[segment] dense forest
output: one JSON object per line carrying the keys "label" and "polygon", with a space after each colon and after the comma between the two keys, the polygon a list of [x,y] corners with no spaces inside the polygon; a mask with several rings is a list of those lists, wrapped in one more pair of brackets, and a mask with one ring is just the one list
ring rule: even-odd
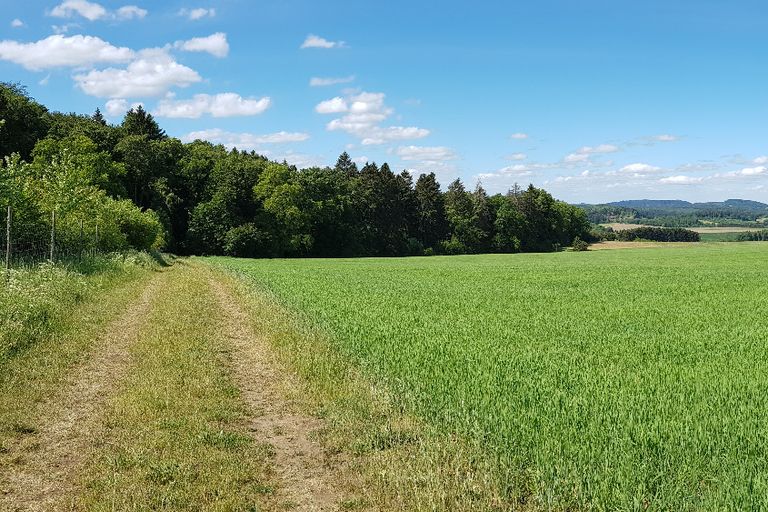
{"label": "dense forest", "polygon": [[119,125],[109,125],[98,110],[92,115],[53,113],[29,97],[22,86],[0,83],[0,206],[13,206],[14,245],[36,247],[46,243],[54,222],[58,246],[97,245],[99,250],[163,248],[181,254],[221,254],[252,257],[333,256],[381,256],[531,251],[551,251],[588,237],[590,224],[583,209],[555,199],[543,189],[515,187],[506,194],[489,196],[479,183],[469,191],[458,178],[443,191],[433,172],[413,178],[408,172],[393,173],[388,164],[367,163],[360,168],[343,152],[334,167],[298,169],[284,162],[275,162],[253,152],[240,151],[198,140],[187,144],[166,135],[151,114],[140,107],[128,111]]}

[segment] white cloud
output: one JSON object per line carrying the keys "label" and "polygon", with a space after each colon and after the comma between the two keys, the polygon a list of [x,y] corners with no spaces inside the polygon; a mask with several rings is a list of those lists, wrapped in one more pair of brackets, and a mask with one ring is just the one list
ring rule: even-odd
{"label": "white cloud", "polygon": [[339,113],[347,112],[349,107],[343,97],[335,97],[334,98],[320,102],[315,108],[315,111],[322,114]]}
{"label": "white cloud", "polygon": [[510,138],[514,140],[524,140],[529,138],[529,135],[526,133],[519,132],[511,135]]}
{"label": "white cloud", "polygon": [[430,131],[422,128],[414,127],[391,126],[384,128],[374,128],[368,137],[361,140],[361,145],[375,145],[384,144],[391,141],[403,140],[418,139],[428,136]]}
{"label": "white cloud", "polygon": [[528,156],[524,153],[513,153],[506,158],[513,161],[518,161],[525,160]]}
{"label": "white cloud", "polygon": [[309,85],[313,87],[327,86],[340,84],[349,83],[355,80],[355,75],[351,75],[346,77],[328,77],[324,78],[318,77],[312,77],[310,80]]}
{"label": "white cloud", "polygon": [[11,21],[11,27],[15,28],[19,28],[24,26],[24,22],[21,20],[17,18]]}
{"label": "white cloud", "polygon": [[130,103],[130,107],[127,100],[121,98],[119,99],[112,99],[108,100],[105,104],[105,110],[107,113],[108,117],[120,117],[124,115],[130,108],[134,109],[139,106],[143,107],[143,103],[139,102]]}
{"label": "white cloud", "polygon": [[589,154],[581,153],[572,153],[564,157],[563,161],[567,163],[576,163],[585,162],[589,160]]}
{"label": "white cloud", "polygon": [[402,146],[397,149],[396,153],[402,160],[409,161],[417,161],[429,163],[453,160],[457,158],[456,153],[450,148],[442,146],[419,146],[412,145],[408,146]]}
{"label": "white cloud", "polygon": [[674,135],[668,134],[659,134],[661,135],[656,135],[651,137],[652,140],[659,142],[674,142],[679,140],[679,137]]}
{"label": "white cloud", "polygon": [[732,173],[729,173],[729,176],[746,176],[744,177],[757,176],[768,175],[768,167],[764,166],[758,166],[756,167],[745,168],[739,171],[736,171]]}
{"label": "white cloud", "polygon": [[762,156],[755,158],[753,161],[754,164],[761,165],[768,164],[768,156]]}
{"label": "white cloud", "polygon": [[225,33],[219,32],[206,37],[199,37],[184,41],[177,41],[174,45],[175,47],[185,51],[196,52],[206,52],[217,57],[222,58],[228,56],[229,48]]}
{"label": "white cloud", "polygon": [[271,101],[270,97],[254,98],[244,98],[235,93],[221,93],[216,95],[198,94],[188,100],[175,100],[169,99],[161,100],[154,114],[159,117],[178,118],[200,118],[204,113],[219,118],[225,117],[250,116],[261,114],[271,106]]}
{"label": "white cloud", "polygon": [[301,49],[312,48],[322,48],[326,49],[335,48],[341,48],[346,46],[346,43],[343,41],[331,41],[315,35],[311,34],[307,36],[307,37],[300,47]]}
{"label": "white cloud", "polygon": [[215,144],[221,144],[229,148],[236,147],[240,149],[251,150],[255,150],[260,146],[264,144],[281,144],[306,141],[311,137],[308,134],[299,132],[288,132],[282,131],[264,135],[257,135],[249,133],[241,133],[229,132],[219,129],[211,129],[191,132],[181,138],[184,142],[190,142],[198,139],[210,141]]}
{"label": "white cloud", "polygon": [[346,114],[341,117],[330,121],[325,127],[330,131],[344,131],[360,139],[362,145],[370,145],[383,144],[390,141],[415,139],[426,137],[430,132],[426,129],[416,127],[398,126],[383,127],[379,125],[392,114],[393,110],[384,104],[385,95],[381,93],[361,92],[357,94],[351,94],[345,98],[337,97],[322,102],[314,108],[319,113]]}
{"label": "white cloud", "polygon": [[179,16],[186,17],[191,20],[198,20],[207,17],[213,17],[217,14],[214,8],[198,8],[190,9],[184,8],[177,12]]}
{"label": "white cloud", "polygon": [[10,61],[21,65],[27,69],[36,71],[57,67],[75,67],[88,66],[99,63],[113,63],[130,61],[136,54],[128,48],[114,46],[97,37],[78,35],[68,37],[61,35],[52,35],[44,39],[31,43],[21,43],[9,40],[0,41],[0,59]]}
{"label": "white cloud", "polygon": [[76,14],[92,21],[107,17],[108,13],[106,9],[99,4],[90,2],[86,0],[65,0],[50,11],[51,16],[63,18],[70,18]]}
{"label": "white cloud", "polygon": [[584,146],[578,149],[576,153],[584,155],[595,154],[602,154],[611,153],[619,151],[619,149],[617,146],[610,144],[602,144],[594,147],[588,146]]}
{"label": "white cloud", "polygon": [[81,90],[92,96],[114,98],[157,96],[164,94],[172,87],[186,87],[202,80],[199,74],[190,68],[178,63],[163,49],[147,49],[140,52],[138,58],[131,62],[126,69],[109,68],[102,70],[94,70],[83,74],[75,75],[74,79]]}
{"label": "white cloud", "polygon": [[75,28],[80,26],[79,25],[75,23],[68,23],[70,24],[58,25],[52,25],[51,28],[55,34],[64,34],[68,32],[71,28]]}
{"label": "white cloud", "polygon": [[650,174],[658,172],[662,170],[660,167],[658,167],[643,163],[634,163],[625,166],[619,169],[619,173],[633,174],[637,175]]}
{"label": "white cloud", "polygon": [[133,5],[128,5],[118,8],[115,14],[116,18],[122,20],[139,19],[143,19],[147,15],[148,11],[137,6]]}
{"label": "white cloud", "polygon": [[39,81],[38,84],[42,86],[47,86],[49,82],[51,76],[49,73],[48,75]]}
{"label": "white cloud", "polygon": [[693,177],[685,175],[679,175],[677,176],[672,176],[663,178],[659,180],[660,183],[665,184],[686,185],[697,184],[702,182],[706,178],[702,177]]}

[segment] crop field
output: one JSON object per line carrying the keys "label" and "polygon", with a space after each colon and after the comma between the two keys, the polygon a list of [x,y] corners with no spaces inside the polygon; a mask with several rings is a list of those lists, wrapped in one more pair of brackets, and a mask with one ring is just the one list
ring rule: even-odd
{"label": "crop field", "polygon": [[521,508],[620,510],[751,510],[768,508],[768,331],[765,327],[768,314],[768,243],[704,244],[693,247],[571,253],[342,260],[246,260],[215,258],[206,260],[237,275],[255,293],[267,292],[305,322],[317,327],[337,351],[373,383],[389,388],[401,407],[448,436],[464,439],[486,459],[505,499]]}

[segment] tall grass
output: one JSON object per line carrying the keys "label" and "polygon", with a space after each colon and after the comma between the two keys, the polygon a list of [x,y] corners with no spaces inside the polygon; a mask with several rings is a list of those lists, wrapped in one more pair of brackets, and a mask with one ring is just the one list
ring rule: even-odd
{"label": "tall grass", "polygon": [[759,509],[768,507],[768,424],[763,420],[768,404],[768,332],[764,329],[768,306],[768,248],[755,244],[725,244],[682,249],[638,250],[532,255],[342,260],[239,260],[220,258],[212,261],[244,276],[254,288],[271,290],[283,304],[326,332],[336,348],[370,379],[390,389],[402,407],[449,435],[461,437],[484,454],[507,499],[523,506],[554,509],[643,510]]}
{"label": "tall grass", "polygon": [[62,320],[73,307],[92,296],[98,291],[108,289],[118,281],[130,278],[139,268],[154,267],[159,264],[147,253],[126,253],[88,257],[64,263],[44,263],[34,266],[11,270],[5,275],[0,274],[0,363],[56,330]]}

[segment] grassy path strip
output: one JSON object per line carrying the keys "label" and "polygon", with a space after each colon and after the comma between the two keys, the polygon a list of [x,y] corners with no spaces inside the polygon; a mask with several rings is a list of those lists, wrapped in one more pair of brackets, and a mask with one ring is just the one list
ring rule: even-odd
{"label": "grassy path strip", "polygon": [[86,490],[77,507],[87,510],[171,510],[244,511],[260,510],[259,505],[273,489],[268,478],[271,446],[254,442],[248,431],[248,412],[227,367],[233,357],[221,332],[224,327],[218,303],[211,290],[207,271],[180,261],[174,267],[156,300],[156,305],[131,352],[135,365],[110,403],[98,429],[99,442],[94,448],[85,478]]}
{"label": "grassy path strip", "polygon": [[298,412],[286,399],[282,388],[290,384],[291,376],[281,370],[271,351],[262,337],[255,335],[247,315],[239,305],[230,288],[219,278],[211,277],[210,282],[226,322],[223,330],[235,350],[232,360],[235,377],[242,390],[243,398],[255,416],[249,420],[253,438],[268,441],[274,450],[273,465],[279,484],[270,503],[281,508],[294,508],[304,511],[318,511],[335,510],[343,498],[336,485],[339,480],[334,470],[342,463],[338,460],[332,460],[317,440],[317,434],[326,426],[321,419]]}
{"label": "grassy path strip", "polygon": [[34,434],[23,437],[7,448],[0,464],[5,467],[0,482],[0,508],[28,510],[56,510],[68,508],[76,487],[75,477],[83,465],[83,452],[91,443],[92,428],[107,397],[129,364],[128,347],[134,342],[152,304],[152,298],[165,276],[157,274],[145,288],[140,298],[116,319],[110,322],[98,339],[94,353],[81,365],[70,372],[61,387],[61,392],[51,395],[40,404],[37,417],[41,424]]}

